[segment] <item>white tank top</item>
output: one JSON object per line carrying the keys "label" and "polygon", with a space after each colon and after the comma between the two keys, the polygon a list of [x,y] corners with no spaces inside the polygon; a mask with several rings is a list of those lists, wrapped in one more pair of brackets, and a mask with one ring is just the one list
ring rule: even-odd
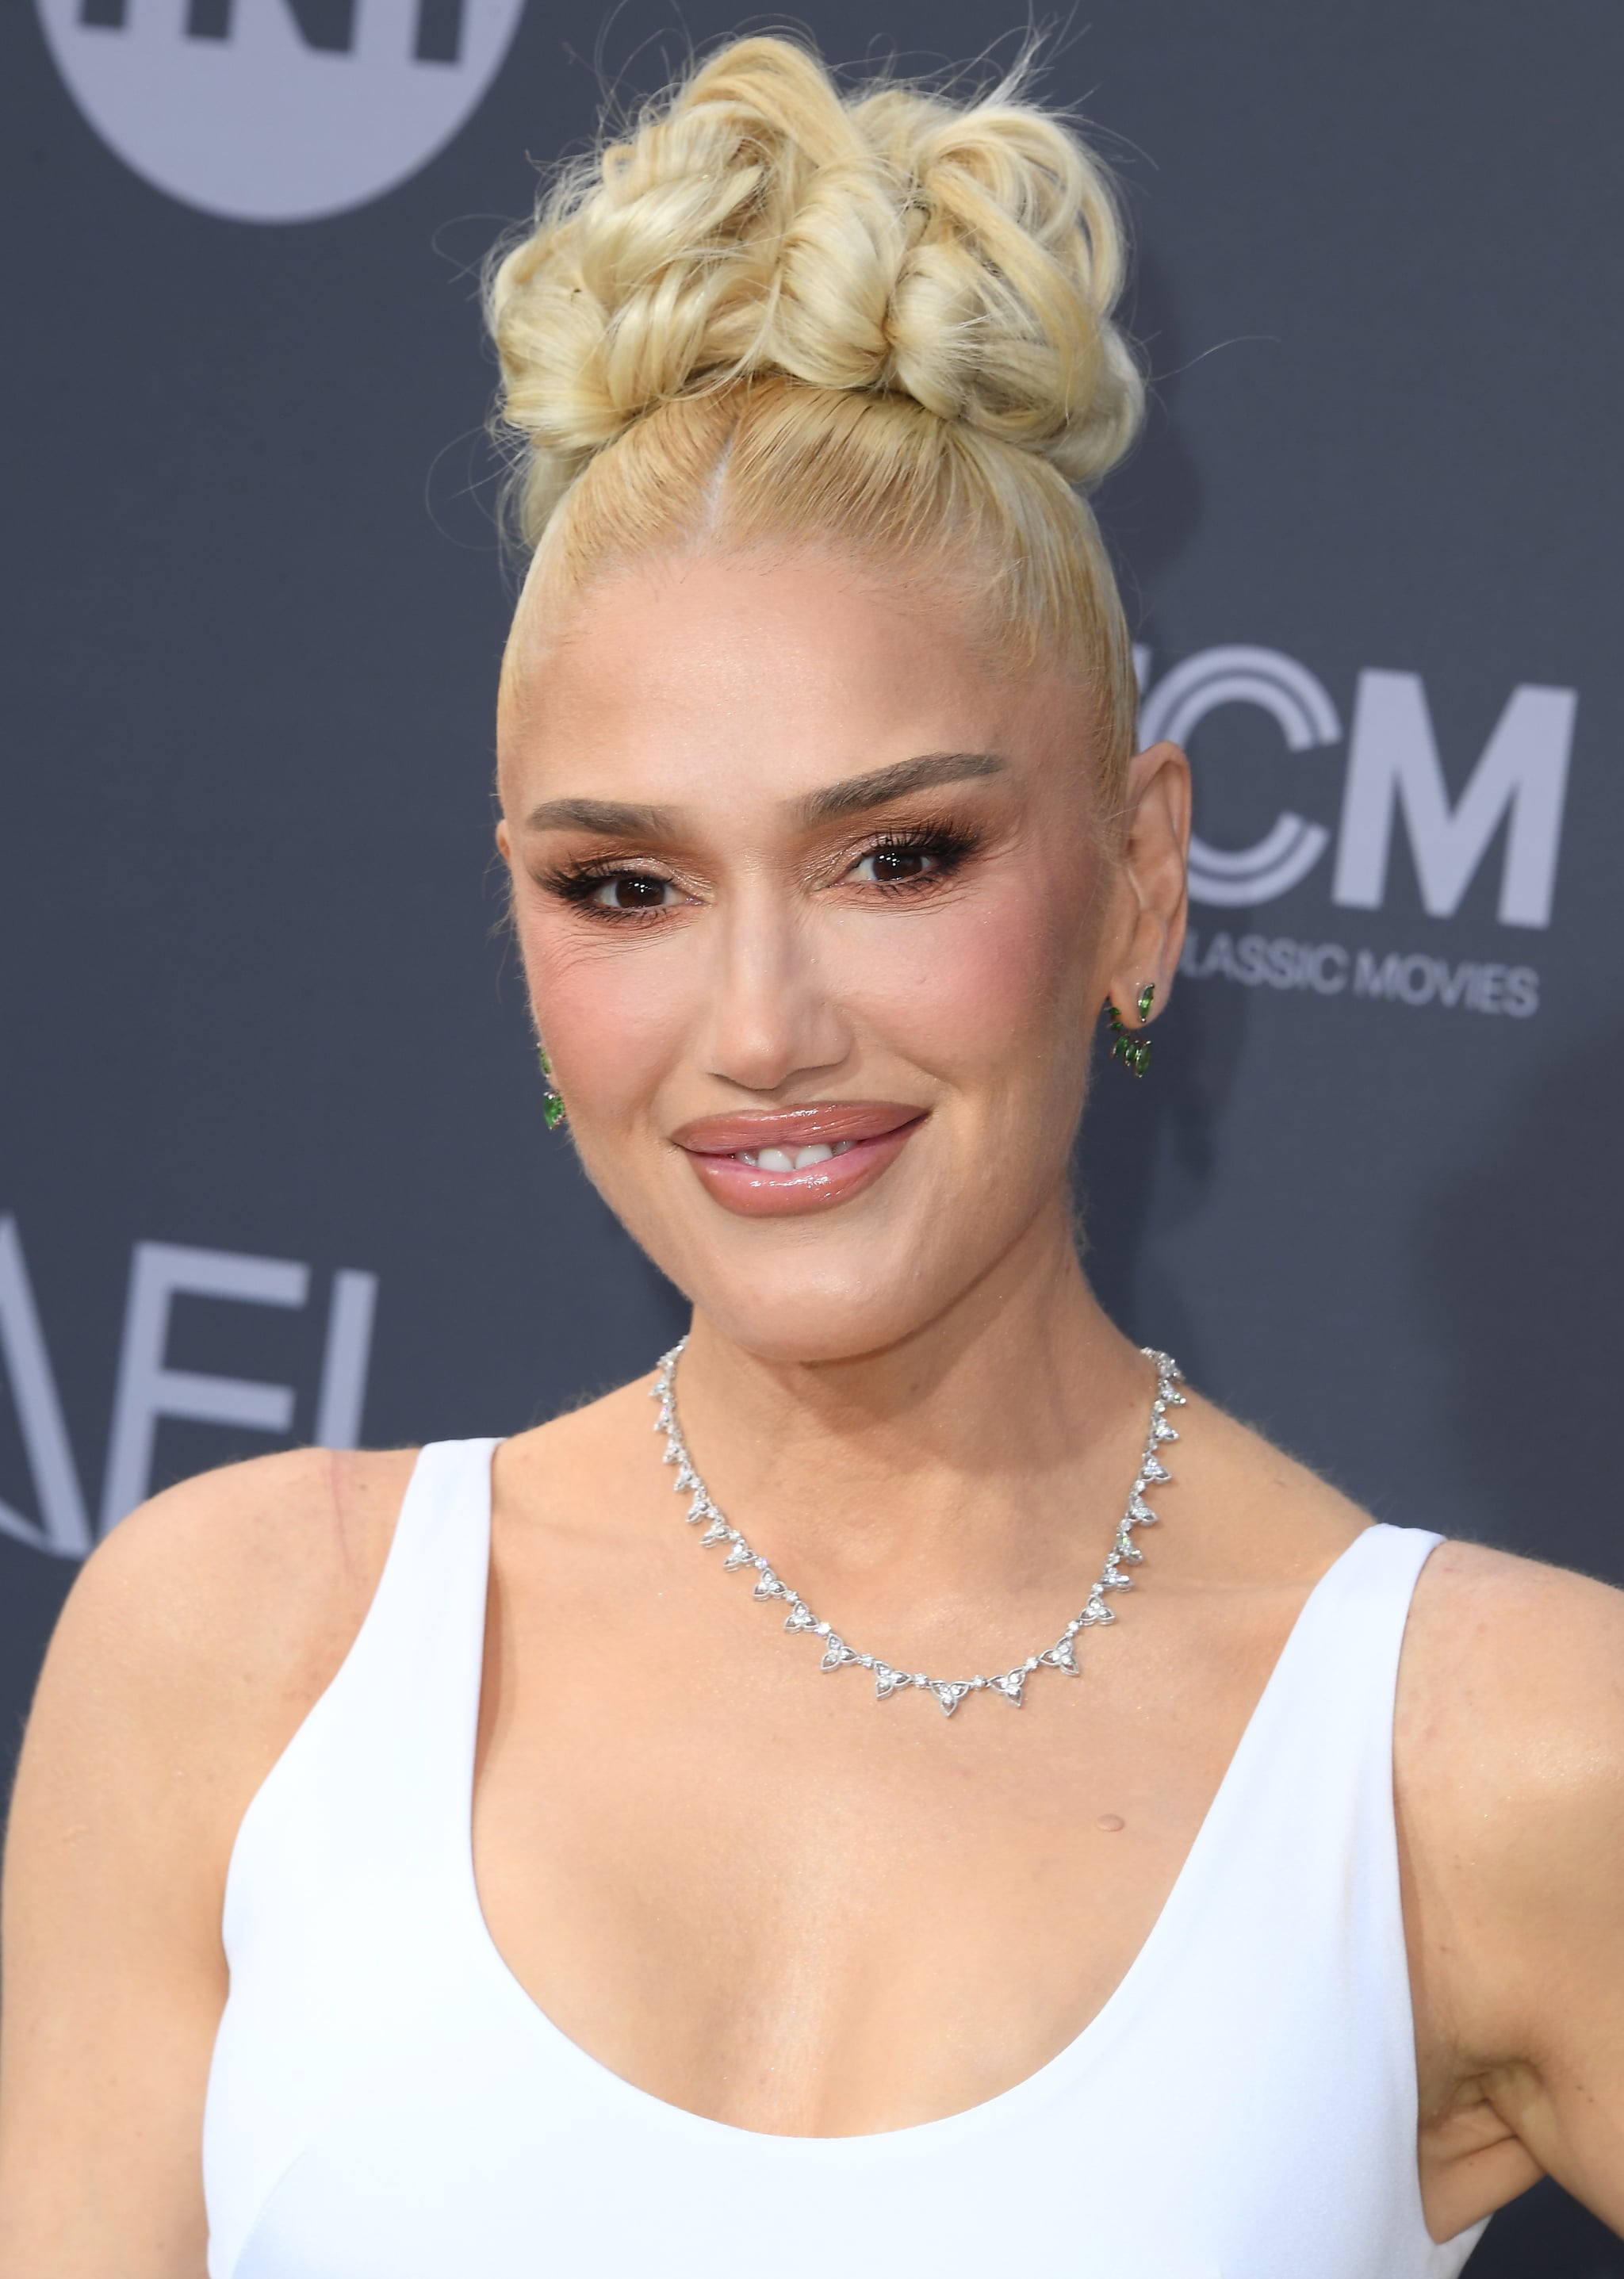
{"label": "white tank top", "polygon": [[379,1586],[351,1652],[249,1806],[233,1851],[223,1917],[231,1988],[213,2058],[203,2137],[211,2279],[809,2279],[844,2270],[961,2279],[1046,2268],[1105,2279],[1436,2279],[1459,2272],[1482,2227],[1436,2246],[1424,2229],[1416,2172],[1417,2088],[1390,1769],[1397,1661],[1413,1583],[1436,1537],[1376,1525],[1357,1539],[1311,1592],[1146,1944],[1103,2009],[1061,2053],[1013,2089],[949,2118],[877,2135],[807,2139],[756,2133],[691,2114],[629,2084],[574,2045],[525,1995],[490,1939],[475,1891],[470,1820],[488,1569],[491,1441],[431,1445],[419,1457]]}

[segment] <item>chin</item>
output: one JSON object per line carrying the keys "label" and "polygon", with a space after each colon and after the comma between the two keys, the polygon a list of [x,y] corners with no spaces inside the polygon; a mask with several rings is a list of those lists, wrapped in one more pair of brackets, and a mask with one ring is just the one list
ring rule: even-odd
{"label": "chin", "polygon": [[893,1351],[948,1314],[975,1285],[1013,1235],[996,1209],[974,1209],[966,1198],[955,1205],[938,1190],[930,1207],[881,1210],[859,1203],[821,1222],[797,1225],[732,1222],[724,1228],[690,1224],[685,1230],[687,1273],[678,1278],[701,1315],[739,1347],[774,1364],[831,1364],[860,1360]]}
{"label": "chin", "polygon": [[771,1364],[815,1366],[861,1361],[905,1343],[951,1304],[955,1292],[931,1293],[911,1274],[892,1278],[870,1273],[849,1278],[837,1274],[764,1276],[745,1288],[710,1274],[692,1293],[697,1311],[739,1349]]}

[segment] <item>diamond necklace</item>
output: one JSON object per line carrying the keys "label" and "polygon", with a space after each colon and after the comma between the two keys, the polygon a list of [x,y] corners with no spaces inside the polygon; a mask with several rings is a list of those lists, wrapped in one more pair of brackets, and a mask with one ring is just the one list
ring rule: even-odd
{"label": "diamond necklace", "polygon": [[1142,1349],[1156,1366],[1157,1380],[1144,1454],[1110,1553],[1084,1606],[1053,1646],[998,1675],[957,1679],[937,1679],[922,1671],[910,1673],[849,1646],[732,1527],[712,1500],[689,1454],[677,1416],[674,1385],[675,1366],[687,1342],[686,1337],[662,1358],[651,1393],[659,1405],[655,1430],[665,1436],[664,1462],[677,1467],[674,1489],[692,1496],[686,1517],[690,1524],[707,1523],[699,1541],[706,1547],[728,1544],[724,1569],[754,1569],[754,1599],[788,1601],[785,1631],[808,1633],[824,1642],[820,1668],[827,1673],[850,1665],[872,1672],[878,1700],[909,1687],[930,1691],[949,1717],[972,1692],[992,1691],[1021,1707],[1027,1679],[1042,1667],[1077,1675],[1075,1639],[1081,1631],[1116,1618],[1105,1594],[1133,1586],[1125,1567],[1141,1562],[1143,1554],[1132,1539],[1135,1529],[1155,1523],[1158,1515],[1145,1501],[1145,1490],[1172,1478],[1158,1451],[1180,1437],[1167,1419],[1167,1408],[1185,1406],[1186,1396],[1176,1388],[1183,1374],[1170,1354],[1148,1347]]}

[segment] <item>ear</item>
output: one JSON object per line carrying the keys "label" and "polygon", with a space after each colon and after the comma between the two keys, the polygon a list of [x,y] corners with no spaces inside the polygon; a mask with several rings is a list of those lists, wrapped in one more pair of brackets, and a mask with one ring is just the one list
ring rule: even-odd
{"label": "ear", "polygon": [[1138,1025],[1137,1000],[1146,983],[1154,984],[1158,1010],[1166,1004],[1178,965],[1187,917],[1187,859],[1191,806],[1190,768],[1183,750],[1164,740],[1137,755],[1130,765],[1124,795],[1125,825],[1120,860],[1123,904],[1111,971],[1111,994],[1130,1026]]}
{"label": "ear", "polygon": [[504,815],[497,823],[494,835],[497,850],[505,863],[511,863],[511,838],[506,817]]}

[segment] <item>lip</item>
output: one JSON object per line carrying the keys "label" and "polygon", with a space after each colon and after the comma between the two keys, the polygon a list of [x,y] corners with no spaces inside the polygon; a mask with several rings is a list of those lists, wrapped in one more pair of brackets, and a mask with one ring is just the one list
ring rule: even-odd
{"label": "lip", "polygon": [[[853,1198],[873,1184],[892,1163],[930,1112],[910,1103],[875,1101],[823,1101],[795,1108],[740,1111],[694,1119],[671,1134],[714,1201],[742,1216],[798,1215],[825,1209]],[[775,1171],[742,1163],[739,1155],[775,1147],[787,1150],[819,1144],[841,1147],[841,1153],[801,1170]]]}

